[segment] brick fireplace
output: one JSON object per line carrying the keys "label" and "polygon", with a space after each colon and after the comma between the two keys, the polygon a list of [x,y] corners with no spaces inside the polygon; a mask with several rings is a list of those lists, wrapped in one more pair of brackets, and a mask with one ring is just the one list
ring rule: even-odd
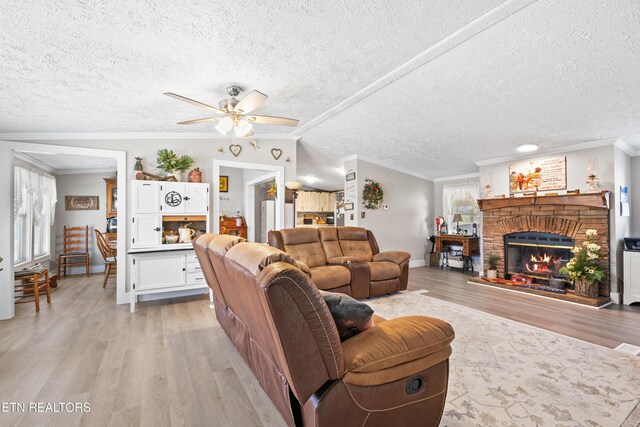
{"label": "brick fireplace", "polygon": [[[550,274],[549,268],[557,270],[561,264],[566,263],[568,255],[566,248],[572,245],[582,245],[586,238],[586,229],[595,229],[599,233],[595,241],[602,249],[606,275],[600,286],[600,295],[606,297],[610,296],[609,271],[609,243],[610,237],[609,224],[609,206],[607,193],[592,194],[486,199],[477,201],[483,214],[483,225],[482,240],[484,259],[484,268],[486,269],[486,259],[491,253],[503,257],[497,269],[501,277],[515,268],[513,258],[519,255],[514,251],[504,252],[507,245],[541,248],[545,249],[535,253],[522,251],[529,258],[521,260],[526,273],[536,273],[540,267],[540,273]],[[529,244],[526,239],[542,239]],[[505,259],[509,260],[509,267],[505,269]]]}

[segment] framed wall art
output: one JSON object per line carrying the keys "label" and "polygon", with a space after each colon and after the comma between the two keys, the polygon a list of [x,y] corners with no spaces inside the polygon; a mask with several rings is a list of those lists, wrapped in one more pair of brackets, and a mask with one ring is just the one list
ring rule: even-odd
{"label": "framed wall art", "polygon": [[523,161],[509,165],[509,186],[511,194],[538,191],[565,190],[567,186],[566,157],[558,157],[539,160]]}
{"label": "framed wall art", "polygon": [[229,180],[228,176],[220,176],[219,181],[219,191],[224,193],[228,192],[228,188]]}
{"label": "framed wall art", "polygon": [[99,196],[65,196],[65,210],[69,211],[76,210],[99,210]]}

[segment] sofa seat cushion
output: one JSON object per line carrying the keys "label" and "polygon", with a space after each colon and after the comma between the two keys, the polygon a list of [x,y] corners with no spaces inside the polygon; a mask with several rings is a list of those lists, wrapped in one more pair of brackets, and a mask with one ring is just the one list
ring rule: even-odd
{"label": "sofa seat cushion", "polygon": [[311,279],[317,288],[323,290],[328,290],[340,287],[345,285],[349,285],[351,281],[351,274],[348,268],[340,265],[334,265],[330,266],[323,266],[311,268]]}
{"label": "sofa seat cushion", "polygon": [[343,342],[343,351],[346,370],[350,372],[375,372],[425,357],[431,354],[439,352],[449,346],[454,337],[454,331],[448,323],[436,318],[421,316],[408,316],[385,321]]}
{"label": "sofa seat cushion", "polygon": [[398,264],[391,262],[384,261],[380,262],[368,262],[370,273],[370,281],[377,281],[393,279],[398,278],[401,274],[400,268]]}

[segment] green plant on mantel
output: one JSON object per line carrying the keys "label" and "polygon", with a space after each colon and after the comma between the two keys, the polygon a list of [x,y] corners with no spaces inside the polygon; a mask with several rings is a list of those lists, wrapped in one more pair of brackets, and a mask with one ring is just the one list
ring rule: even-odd
{"label": "green plant on mantel", "polygon": [[502,258],[498,255],[494,254],[488,256],[487,261],[488,266],[489,264],[489,269],[493,270],[497,270],[498,263],[499,263]]}
{"label": "green plant on mantel", "polygon": [[184,172],[192,166],[194,162],[193,157],[186,155],[179,157],[172,151],[165,148],[157,151],[157,167],[170,175],[176,171]]}

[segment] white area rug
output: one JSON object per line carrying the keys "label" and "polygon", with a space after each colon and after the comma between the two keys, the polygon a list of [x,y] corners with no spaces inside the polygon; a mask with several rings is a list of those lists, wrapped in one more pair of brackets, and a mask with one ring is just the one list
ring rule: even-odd
{"label": "white area rug", "polygon": [[635,426],[640,424],[640,358],[458,305],[422,295],[423,291],[413,291],[367,301],[377,314],[388,319],[406,315],[424,315],[443,319],[452,325],[456,333],[450,365],[449,387],[446,406],[441,426]]}

